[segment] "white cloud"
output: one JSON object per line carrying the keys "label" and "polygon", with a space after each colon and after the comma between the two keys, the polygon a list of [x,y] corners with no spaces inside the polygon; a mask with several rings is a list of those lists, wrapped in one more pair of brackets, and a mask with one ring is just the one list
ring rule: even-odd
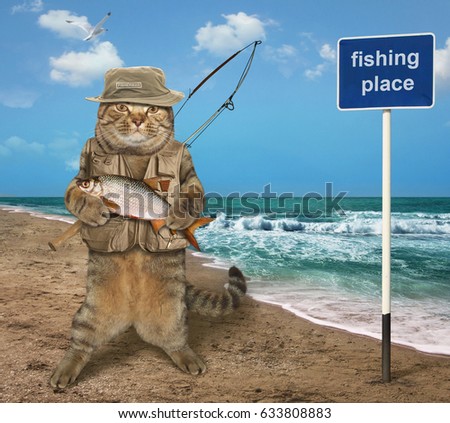
{"label": "white cloud", "polygon": [[4,90],[0,91],[0,103],[6,107],[15,108],[31,108],[39,96],[36,92],[20,88],[15,89]]}
{"label": "white cloud", "polygon": [[319,54],[323,61],[323,62],[313,67],[306,70],[305,75],[308,79],[312,80],[320,78],[329,67],[336,62],[336,51],[328,44],[323,44],[319,50]]}
{"label": "white cloud", "polygon": [[12,6],[11,11],[12,14],[18,13],[29,12],[33,12],[37,13],[42,11],[43,10],[44,4],[42,0],[35,0],[31,1],[26,1],[20,4]]}
{"label": "white cloud", "polygon": [[36,157],[38,155],[42,157],[49,157],[55,162],[64,164],[66,170],[72,172],[79,169],[79,155],[82,148],[82,144],[78,133],[68,134],[61,133],[54,138],[53,141],[46,145],[36,142],[29,142],[18,136],[12,136],[4,141],[0,141],[0,158],[5,158],[10,160],[15,156],[22,158],[26,156]]}
{"label": "white cloud", "polygon": [[57,136],[53,141],[49,143],[48,148],[51,153],[56,156],[67,156],[67,152],[73,153],[81,150],[80,142],[79,140],[79,136],[77,133],[70,135],[64,133]]}
{"label": "white cloud", "polygon": [[54,139],[48,146],[48,152],[53,156],[59,161],[64,162],[67,171],[75,171],[79,169],[79,155],[82,147],[78,132],[73,134],[61,134]]}
{"label": "white cloud", "polygon": [[198,30],[195,37],[197,44],[193,49],[197,51],[206,50],[213,54],[221,56],[230,54],[235,51],[256,40],[265,40],[266,35],[264,25],[274,25],[273,21],[264,23],[255,15],[248,15],[242,11],[236,14],[222,15],[226,22],[225,24],[215,25],[209,22]]}
{"label": "white cloud", "polygon": [[313,80],[318,78],[322,76],[324,72],[326,65],[323,63],[318,65],[313,68],[308,69],[305,71],[305,75],[308,79]]}
{"label": "white cloud", "polygon": [[[50,57],[50,67],[51,65],[50,77],[53,81],[71,86],[85,86],[97,79],[103,77],[104,73],[110,68],[123,66],[124,63],[120,57],[116,48],[111,42],[100,42],[95,41],[90,47],[88,51],[79,52],[75,51],[64,52],[60,57]],[[86,16],[78,16],[67,10],[51,10],[40,16],[38,22],[41,27],[50,30],[63,38],[83,39],[86,35],[84,31],[76,25],[69,24],[65,20],[72,20],[89,26],[90,25]]]}
{"label": "white cloud", "polygon": [[293,45],[284,44],[278,48],[274,48],[270,46],[266,46],[265,53],[266,57],[275,62],[281,63],[285,63],[290,60],[291,60],[297,56],[297,50]]}
{"label": "white cloud", "polygon": [[43,28],[48,29],[55,33],[62,38],[66,38],[83,39],[87,34],[79,27],[75,25],[67,23],[66,20],[73,20],[88,25],[90,25],[86,16],[78,16],[67,10],[50,10],[45,14],[41,15],[38,20],[39,25]]}
{"label": "white cloud", "polygon": [[284,77],[288,78],[292,76],[295,70],[299,65],[300,62],[297,49],[293,46],[288,44],[283,44],[281,47],[275,48],[271,46],[265,46],[263,52],[264,58],[269,61],[277,64],[280,72]]}
{"label": "white cloud", "polygon": [[333,62],[336,60],[336,51],[328,44],[323,44],[321,48],[319,53],[322,58],[328,61]]}
{"label": "white cloud", "polygon": [[78,171],[80,167],[80,160],[78,157],[74,157],[74,158],[66,160],[65,162],[66,168],[66,170],[71,171]]}
{"label": "white cloud", "polygon": [[437,87],[442,88],[450,88],[450,37],[446,41],[445,47],[442,49],[435,49],[435,71],[436,81]]}
{"label": "white cloud", "polygon": [[50,76],[53,81],[73,86],[85,86],[97,79],[103,77],[105,71],[111,68],[123,66],[123,61],[119,56],[117,50],[113,44],[109,42],[95,43],[87,52],[77,52],[73,51],[67,52],[58,57],[51,57],[50,60],[51,69]]}
{"label": "white cloud", "polygon": [[17,136],[12,136],[0,144],[0,152],[3,156],[10,155],[14,153],[39,154],[42,154],[45,150],[45,145],[35,142],[29,142]]}

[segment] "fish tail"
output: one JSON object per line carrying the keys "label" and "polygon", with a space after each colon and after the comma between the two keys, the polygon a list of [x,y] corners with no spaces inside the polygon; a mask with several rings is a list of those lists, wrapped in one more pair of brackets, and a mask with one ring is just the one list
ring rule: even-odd
{"label": "fish tail", "polygon": [[[213,221],[213,218],[206,217],[202,217],[195,220],[189,227],[185,229],[180,231],[183,235],[188,241],[196,250],[200,251],[199,245],[194,235],[195,230],[199,227],[203,226]],[[165,224],[165,220],[161,219],[154,219],[150,220],[153,230],[157,235],[159,231]],[[171,231],[173,235],[177,231]]]}
{"label": "fish tail", "polygon": [[194,221],[194,223],[184,230],[183,233],[186,238],[193,247],[199,251],[200,251],[200,248],[196,239],[194,235],[195,230],[200,227],[210,223],[214,220],[214,218],[206,217],[200,217]]}
{"label": "fish tail", "polygon": [[186,291],[186,303],[188,310],[192,311],[204,316],[213,317],[223,316],[232,313],[240,304],[240,298],[245,295],[247,288],[245,277],[239,269],[233,266],[229,270],[228,274],[229,278],[227,289],[222,293],[217,293],[197,288],[192,285],[188,284]]}

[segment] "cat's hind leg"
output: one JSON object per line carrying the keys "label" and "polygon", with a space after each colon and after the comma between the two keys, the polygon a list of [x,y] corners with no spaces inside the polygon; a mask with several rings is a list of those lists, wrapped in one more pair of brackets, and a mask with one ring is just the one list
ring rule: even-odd
{"label": "cat's hind leg", "polygon": [[120,282],[123,278],[123,269],[116,262],[112,255],[96,253],[90,250],[89,255],[86,299],[75,315],[72,322],[72,335],[70,347],[52,375],[50,383],[53,388],[63,388],[74,382],[79,374],[90,358],[93,351],[127,329],[131,324],[129,316],[129,305],[124,299],[124,286]]}
{"label": "cat's hind leg", "polygon": [[187,309],[185,303],[185,284],[174,280],[164,282],[164,292],[160,292],[156,296],[154,292],[151,298],[142,298],[148,308],[143,307],[139,308],[146,311],[142,313],[134,324],[137,332],[143,340],[151,344],[162,348],[178,367],[185,372],[196,375],[206,372],[206,366],[201,358],[188,346],[188,340]]}
{"label": "cat's hind leg", "polygon": [[102,312],[95,305],[91,305],[87,299],[83,304],[75,315],[72,324],[72,334],[71,345],[50,379],[50,383],[53,388],[64,388],[75,381],[79,374],[90,358],[93,351],[100,346],[104,344],[118,334],[126,330],[129,325],[116,316]]}
{"label": "cat's hind leg", "polygon": [[182,338],[180,333],[176,333],[177,338],[177,342],[173,342],[173,340],[164,340],[159,337],[159,340],[155,340],[155,336],[148,336],[150,332],[146,329],[143,330],[140,325],[136,325],[136,330],[143,340],[157,346],[161,347],[177,366],[184,372],[194,375],[198,375],[204,373],[206,370],[206,366],[202,359],[189,347],[187,340]]}

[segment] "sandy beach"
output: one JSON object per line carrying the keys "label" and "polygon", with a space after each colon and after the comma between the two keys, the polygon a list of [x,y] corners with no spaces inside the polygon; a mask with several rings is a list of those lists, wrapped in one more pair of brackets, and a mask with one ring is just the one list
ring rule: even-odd
{"label": "sandy beach", "polygon": [[[448,402],[450,398],[450,357],[429,355],[399,346],[392,347],[392,383],[386,384],[381,382],[381,352],[380,341],[312,324],[278,307],[257,302],[247,296],[237,312],[223,319],[208,319],[190,315],[190,345],[206,362],[208,369],[205,374],[197,377],[182,373],[161,350],[145,343],[131,329],[97,351],[74,385],[63,391],[53,391],[49,384],[51,373],[69,345],[71,319],[84,298],[86,273],[87,249],[77,236],[54,253],[46,244],[66,229],[68,224],[35,217],[26,214],[0,211],[1,354],[0,383],[0,401],[5,402],[162,402],[348,402]],[[203,266],[204,261],[188,253],[188,279],[195,285],[219,291],[227,280],[226,271]]]}

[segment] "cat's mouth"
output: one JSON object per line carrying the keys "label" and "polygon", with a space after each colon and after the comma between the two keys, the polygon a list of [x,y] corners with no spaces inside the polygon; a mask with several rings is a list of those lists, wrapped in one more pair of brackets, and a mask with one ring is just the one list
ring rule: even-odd
{"label": "cat's mouth", "polygon": [[129,142],[133,142],[136,143],[146,141],[150,138],[149,135],[144,133],[138,129],[137,129],[127,134],[126,137]]}
{"label": "cat's mouth", "polygon": [[150,133],[143,128],[136,128],[123,135],[123,139],[127,144],[134,145],[151,142],[158,141],[159,137],[157,133]]}
{"label": "cat's mouth", "polygon": [[139,128],[141,127],[135,127],[137,128],[133,128],[131,131],[131,135],[135,134],[139,134],[144,135],[143,131]]}

